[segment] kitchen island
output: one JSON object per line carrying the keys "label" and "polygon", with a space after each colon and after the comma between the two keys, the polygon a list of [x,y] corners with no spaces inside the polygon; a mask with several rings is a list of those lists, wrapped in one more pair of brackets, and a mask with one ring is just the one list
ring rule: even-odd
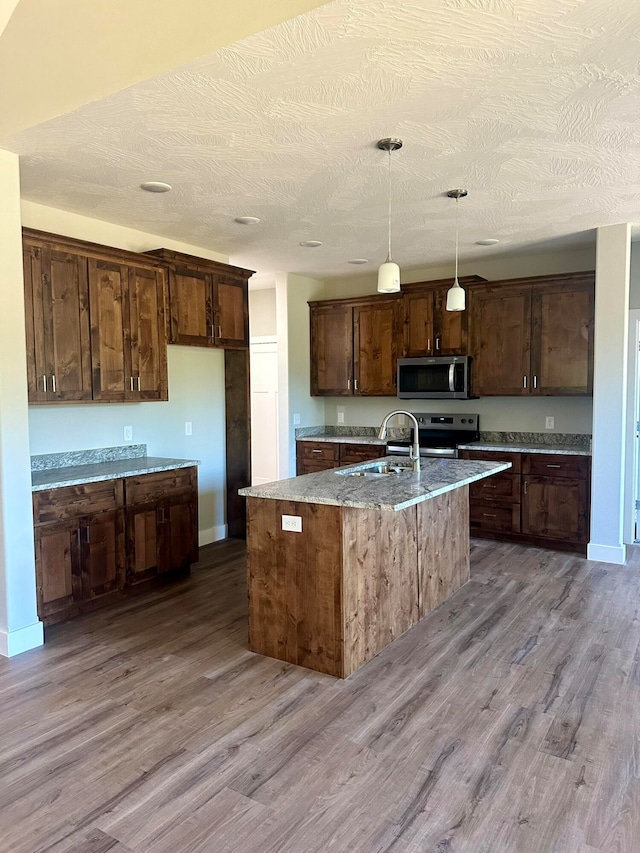
{"label": "kitchen island", "polygon": [[249,617],[249,646],[252,651],[342,678],[349,676],[469,580],[469,517],[468,484],[509,468],[505,462],[425,459],[418,474],[407,468],[407,457],[387,458],[242,489],[239,493],[247,497]]}

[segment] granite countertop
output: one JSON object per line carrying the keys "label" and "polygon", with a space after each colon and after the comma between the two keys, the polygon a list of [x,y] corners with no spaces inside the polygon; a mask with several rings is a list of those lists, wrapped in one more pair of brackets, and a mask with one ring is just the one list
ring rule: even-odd
{"label": "granite countertop", "polygon": [[385,463],[406,466],[407,457],[384,457],[373,462],[361,463],[252,487],[240,489],[239,494],[244,496],[340,506],[398,511],[509,468],[510,463],[477,460],[421,459],[421,472],[416,474],[409,469],[401,473],[377,478],[346,476],[345,472],[364,470]]}
{"label": "granite countertop", "polygon": [[32,471],[32,491],[36,492],[48,489],[114,479],[194,466],[200,463],[195,460],[189,460],[158,457],[138,456],[137,457],[85,464],[59,467]]}
{"label": "granite countertop", "polygon": [[320,442],[352,444],[357,444],[385,446],[388,439],[378,439],[377,436],[370,436],[362,435],[358,436],[336,435],[308,435],[306,436],[300,436],[296,438],[297,441]]}
{"label": "granite countertop", "polygon": [[551,444],[529,443],[520,441],[508,442],[488,442],[480,440],[480,441],[467,444],[459,444],[457,449],[472,450],[514,452],[549,454],[568,455],[591,456],[591,448],[586,444]]}

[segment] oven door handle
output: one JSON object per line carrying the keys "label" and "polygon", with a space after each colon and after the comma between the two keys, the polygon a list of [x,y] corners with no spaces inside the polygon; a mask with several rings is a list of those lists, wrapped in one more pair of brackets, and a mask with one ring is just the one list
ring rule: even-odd
{"label": "oven door handle", "polygon": [[454,393],[455,389],[454,385],[455,369],[455,363],[452,362],[449,367],[449,391]]}

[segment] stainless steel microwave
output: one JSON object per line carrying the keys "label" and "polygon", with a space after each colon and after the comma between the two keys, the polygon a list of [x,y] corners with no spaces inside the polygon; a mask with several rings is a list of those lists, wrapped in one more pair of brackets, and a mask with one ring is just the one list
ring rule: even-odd
{"label": "stainless steel microwave", "polygon": [[436,357],[422,357],[398,359],[397,366],[397,397],[404,399],[469,399],[471,395],[471,356],[438,356]]}

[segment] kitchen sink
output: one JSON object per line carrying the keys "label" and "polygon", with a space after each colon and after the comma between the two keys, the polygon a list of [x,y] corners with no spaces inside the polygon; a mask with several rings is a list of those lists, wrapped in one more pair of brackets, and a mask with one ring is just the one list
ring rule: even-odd
{"label": "kitchen sink", "polygon": [[381,463],[375,463],[365,469],[353,471],[346,471],[338,469],[334,472],[343,476],[372,477],[376,478],[392,476],[412,471],[412,466],[406,466],[397,464]]}

